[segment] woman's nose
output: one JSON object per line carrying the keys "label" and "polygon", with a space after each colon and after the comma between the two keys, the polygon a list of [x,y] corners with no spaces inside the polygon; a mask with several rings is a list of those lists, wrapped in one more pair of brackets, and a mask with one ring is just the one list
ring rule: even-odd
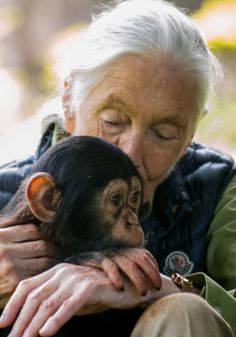
{"label": "woman's nose", "polygon": [[143,163],[144,140],[143,137],[142,137],[138,135],[129,135],[128,137],[124,137],[121,141],[119,146],[129,157],[133,162],[137,169],[141,167]]}

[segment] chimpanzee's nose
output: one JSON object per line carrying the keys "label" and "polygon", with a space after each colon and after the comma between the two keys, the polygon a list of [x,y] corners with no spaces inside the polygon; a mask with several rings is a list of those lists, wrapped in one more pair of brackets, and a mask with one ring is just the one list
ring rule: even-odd
{"label": "chimpanzee's nose", "polygon": [[138,217],[134,211],[130,209],[127,209],[126,222],[127,225],[130,226],[137,226],[139,225],[139,221]]}

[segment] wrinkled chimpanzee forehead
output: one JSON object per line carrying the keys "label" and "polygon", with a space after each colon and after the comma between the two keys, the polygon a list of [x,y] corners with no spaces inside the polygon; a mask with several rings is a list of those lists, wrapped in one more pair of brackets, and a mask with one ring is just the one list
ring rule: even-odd
{"label": "wrinkled chimpanzee forehead", "polygon": [[129,177],[126,179],[117,178],[109,181],[104,187],[103,185],[103,189],[106,189],[107,194],[111,193],[122,192],[122,191],[126,193],[135,192],[142,194],[143,190],[143,188],[141,180],[136,176],[131,176],[133,177]]}

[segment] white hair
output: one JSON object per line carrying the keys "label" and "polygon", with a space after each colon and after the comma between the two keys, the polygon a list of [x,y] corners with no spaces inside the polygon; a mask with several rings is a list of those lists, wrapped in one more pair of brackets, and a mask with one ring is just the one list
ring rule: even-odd
{"label": "white hair", "polygon": [[177,8],[172,4],[162,0],[126,0],[115,2],[113,6],[109,6],[101,13],[93,17],[92,23],[74,39],[71,47],[63,65],[61,74],[63,78],[69,77],[71,81],[69,107],[70,111],[77,111],[84,96],[93,85],[102,78],[107,67],[124,55],[131,54],[144,55],[157,60],[164,57],[173,64],[178,65],[180,70],[195,81],[197,85],[196,99],[197,109],[197,116],[193,116],[194,124],[204,110],[209,91],[213,88],[216,77],[222,74],[220,64],[209,49],[202,35],[192,19],[183,11]]}

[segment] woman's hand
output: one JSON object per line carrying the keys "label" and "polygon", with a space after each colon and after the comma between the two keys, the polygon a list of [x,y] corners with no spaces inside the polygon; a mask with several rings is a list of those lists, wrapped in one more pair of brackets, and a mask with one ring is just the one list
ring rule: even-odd
{"label": "woman's hand", "polygon": [[8,299],[15,289],[20,280],[39,273],[49,268],[53,262],[53,249],[51,245],[41,239],[37,226],[31,224],[27,224],[25,225],[21,225],[3,228],[0,228],[0,308],[3,308]]}
{"label": "woman's hand", "polygon": [[41,274],[20,282],[13,295],[6,306],[0,321],[0,327],[5,327],[11,324],[16,320],[9,337],[35,337],[40,333],[41,336],[51,336],[57,332],[74,314],[81,315],[99,312],[103,311],[109,308],[126,309],[131,308],[148,301],[156,296],[156,291],[150,288],[145,297],[140,295],[130,281],[126,279],[124,291],[116,291],[104,272],[96,268],[75,265],[63,263]]}
{"label": "woman's hand", "polygon": [[[145,295],[150,287],[150,285],[155,289],[161,289],[161,279],[157,263],[155,259],[150,252],[145,249],[139,248],[128,248],[126,249],[121,249],[114,252],[108,250],[104,252],[89,253],[87,258],[80,263],[86,266],[90,266],[102,269],[107,275],[114,286],[118,290],[124,290],[124,275],[128,277],[133,284],[141,295]],[[76,261],[76,258],[73,259]]]}

